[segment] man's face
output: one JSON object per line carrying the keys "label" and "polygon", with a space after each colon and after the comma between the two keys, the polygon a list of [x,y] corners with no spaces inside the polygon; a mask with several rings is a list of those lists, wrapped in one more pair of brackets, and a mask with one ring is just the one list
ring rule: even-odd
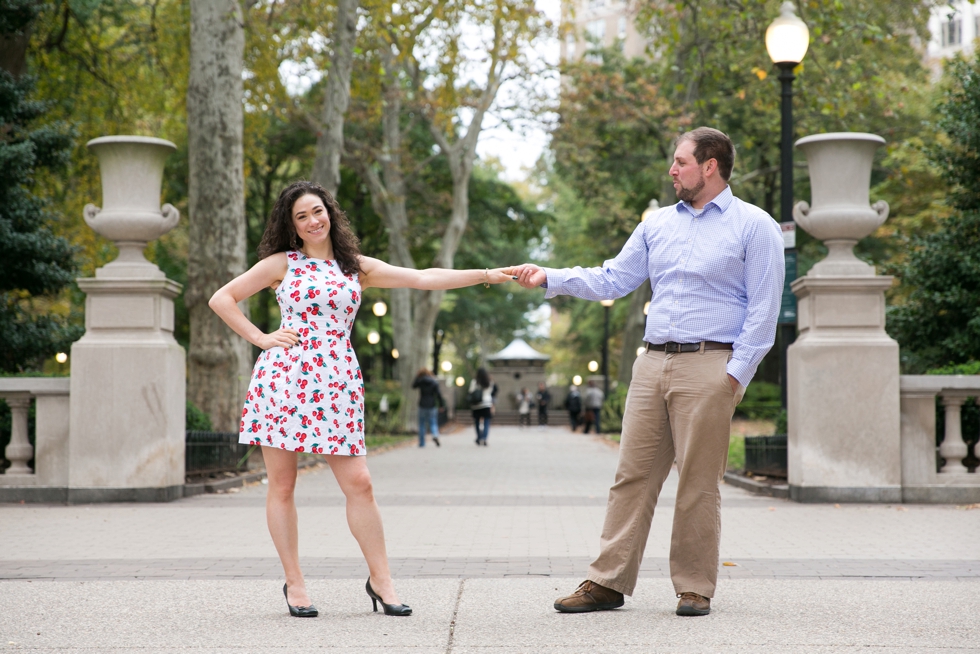
{"label": "man's face", "polygon": [[702,166],[698,164],[694,156],[695,143],[690,140],[684,140],[677,147],[674,154],[674,161],[670,169],[669,173],[673,180],[673,186],[676,194],[679,199],[686,202],[692,202],[703,190],[705,183]]}

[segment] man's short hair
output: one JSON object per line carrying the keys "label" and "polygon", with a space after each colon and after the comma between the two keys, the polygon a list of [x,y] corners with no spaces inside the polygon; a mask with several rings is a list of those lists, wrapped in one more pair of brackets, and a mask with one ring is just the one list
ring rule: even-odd
{"label": "man's short hair", "polygon": [[699,165],[710,159],[714,158],[717,162],[720,175],[726,182],[730,179],[736,156],[734,146],[730,138],[724,133],[719,130],[708,127],[699,127],[679,136],[676,145],[688,140],[693,141],[695,145],[694,152],[695,159]]}

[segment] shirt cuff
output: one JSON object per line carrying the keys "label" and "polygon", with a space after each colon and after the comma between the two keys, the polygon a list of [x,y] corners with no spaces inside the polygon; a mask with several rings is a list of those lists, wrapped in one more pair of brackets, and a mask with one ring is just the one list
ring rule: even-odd
{"label": "shirt cuff", "polygon": [[728,374],[735,378],[742,386],[747,388],[755,373],[755,368],[748,364],[733,357],[728,363],[726,369]]}
{"label": "shirt cuff", "polygon": [[562,286],[566,280],[566,275],[563,270],[557,269],[543,268],[546,274],[546,280],[543,285],[546,290],[545,299],[550,299],[557,296],[561,293]]}

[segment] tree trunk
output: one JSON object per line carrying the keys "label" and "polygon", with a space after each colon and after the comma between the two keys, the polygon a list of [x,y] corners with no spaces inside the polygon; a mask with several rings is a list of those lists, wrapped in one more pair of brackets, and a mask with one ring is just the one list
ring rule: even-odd
{"label": "tree trunk", "polygon": [[[188,355],[188,399],[209,415],[216,431],[238,431],[241,408],[252,362],[249,344],[231,331],[207,305],[210,295],[246,269],[246,227],[244,203],[243,146],[243,69],[244,33],[241,6],[234,0],[195,0],[191,5],[190,73],[187,95],[189,171],[189,232],[188,282],[185,299],[190,321],[190,347]],[[247,302],[241,307],[247,314]]]}
{"label": "tree trunk", "polygon": [[344,145],[344,122],[350,99],[350,82],[356,36],[358,0],[338,0],[333,55],[325,89],[324,102],[321,117],[322,126],[317,136],[315,160],[311,179],[325,188],[330,194],[335,196],[340,183],[340,163]]}
{"label": "tree trunk", "polygon": [[12,7],[4,11],[4,18],[11,30],[10,32],[0,33],[0,70],[7,70],[16,80],[27,70],[26,56],[29,45],[33,22],[41,8],[40,2],[34,2],[20,8]]}

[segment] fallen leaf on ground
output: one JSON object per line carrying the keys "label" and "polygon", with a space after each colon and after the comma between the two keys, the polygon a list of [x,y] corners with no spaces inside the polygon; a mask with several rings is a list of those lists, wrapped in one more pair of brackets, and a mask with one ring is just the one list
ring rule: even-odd
{"label": "fallen leaf on ground", "polygon": [[722,563],[723,566],[730,567],[737,567],[738,564],[728,561],[726,561]]}

